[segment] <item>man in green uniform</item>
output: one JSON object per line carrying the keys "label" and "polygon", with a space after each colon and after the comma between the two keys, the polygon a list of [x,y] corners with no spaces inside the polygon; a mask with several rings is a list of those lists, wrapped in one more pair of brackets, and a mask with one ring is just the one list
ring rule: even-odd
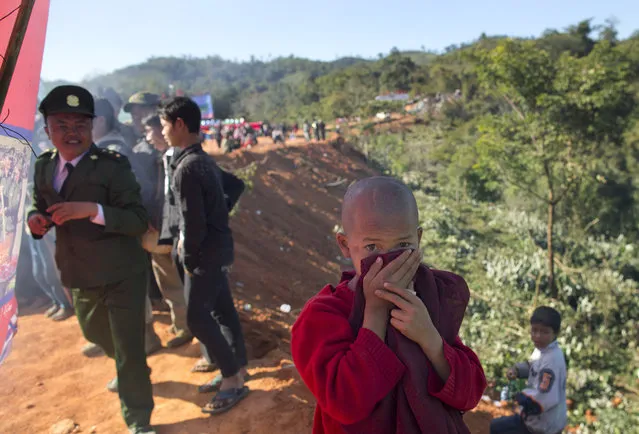
{"label": "man in green uniform", "polygon": [[141,434],[155,433],[150,426],[150,417],[154,406],[150,378],[145,352],[145,304],[148,261],[138,237],[148,229],[148,218],[140,197],[140,188],[136,181],[127,158],[116,152],[97,148],[92,141],[92,121],[95,115],[93,98],[87,90],[77,86],[59,86],[51,91],[41,103],[39,109],[45,119],[45,130],[56,149],[42,153],[36,161],[33,194],[34,208],[29,212],[28,225],[34,238],[40,239],[53,225],[57,226],[56,260],[63,284],[72,288],[75,311],[85,338],[103,348],[107,355],[115,359],[122,413],[131,433]]}

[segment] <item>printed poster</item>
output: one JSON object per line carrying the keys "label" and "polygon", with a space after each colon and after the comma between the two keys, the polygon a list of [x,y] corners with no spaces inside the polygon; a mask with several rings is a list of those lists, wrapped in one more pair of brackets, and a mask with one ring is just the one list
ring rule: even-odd
{"label": "printed poster", "polygon": [[[36,0],[34,4],[14,72],[11,79],[8,92],[0,113],[0,363],[6,358],[10,351],[12,339],[17,331],[17,303],[15,297],[15,278],[22,234],[25,222],[25,199],[31,155],[30,143],[33,133],[41,68],[49,9],[49,0]],[[19,9],[25,2],[21,0],[1,0],[0,5],[0,17],[5,17],[0,23],[0,63],[6,56],[9,42]]]}
{"label": "printed poster", "polygon": [[200,108],[202,115],[202,119],[214,119],[214,112],[212,98],[210,94],[205,94],[203,95],[196,95],[191,97],[193,101],[197,103]]}

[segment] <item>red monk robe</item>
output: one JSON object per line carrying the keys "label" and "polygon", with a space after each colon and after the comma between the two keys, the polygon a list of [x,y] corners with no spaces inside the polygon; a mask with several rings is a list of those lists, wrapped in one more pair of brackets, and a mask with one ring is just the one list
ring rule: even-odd
{"label": "red monk robe", "polygon": [[[406,434],[425,432],[449,434],[469,432],[461,419],[461,412],[475,408],[487,384],[480,362],[474,352],[463,344],[457,335],[462,318],[457,318],[460,309],[459,300],[453,300],[452,306],[446,301],[448,289],[459,293],[468,292],[462,278],[453,274],[430,269],[421,266],[416,281],[416,291],[423,297],[430,290],[431,300],[424,301],[433,320],[443,338],[444,354],[450,366],[450,376],[444,385],[421,350],[416,354],[409,341],[389,326],[387,334],[388,345],[371,331],[360,327],[357,316],[363,309],[361,291],[356,293],[349,289],[348,282],[354,277],[353,273],[345,273],[340,284],[335,288],[329,285],[307,303],[292,329],[291,345],[293,358],[303,380],[317,399],[313,434],[355,433]],[[461,307],[462,315],[468,301],[467,296]],[[429,290],[424,290],[424,280],[429,282]],[[397,355],[391,347],[403,353]],[[451,310],[450,315],[446,310],[447,305]],[[460,281],[464,287],[459,290]]]}

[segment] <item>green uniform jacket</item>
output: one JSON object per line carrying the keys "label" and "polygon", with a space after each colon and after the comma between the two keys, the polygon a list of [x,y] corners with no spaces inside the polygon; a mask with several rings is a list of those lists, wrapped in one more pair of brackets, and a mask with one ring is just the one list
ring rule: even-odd
{"label": "green uniform jacket", "polygon": [[140,244],[140,237],[148,228],[147,213],[141,202],[139,185],[136,181],[127,158],[115,152],[98,148],[93,144],[68,178],[64,198],[53,188],[53,180],[58,161],[58,154],[56,150],[47,151],[39,156],[35,164],[33,199],[34,205],[29,215],[35,212],[48,215],[46,211],[54,203],[78,201],[95,202],[102,205],[106,226],[94,224],[89,219],[71,220],[56,228],[56,260],[63,284],[72,288],[86,288],[97,287],[121,281],[146,269],[148,259]]}

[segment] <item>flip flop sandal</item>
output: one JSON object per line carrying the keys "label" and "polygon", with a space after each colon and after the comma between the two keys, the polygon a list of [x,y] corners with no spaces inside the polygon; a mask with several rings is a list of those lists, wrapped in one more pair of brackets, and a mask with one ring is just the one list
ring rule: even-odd
{"label": "flip flop sandal", "polygon": [[92,343],[86,343],[82,348],[82,353],[85,357],[92,358],[102,356],[106,355],[105,354],[103,349],[97,345]]}
{"label": "flip flop sandal", "polygon": [[208,363],[208,361],[204,358],[200,358],[196,363],[191,370],[191,372],[196,373],[203,373],[212,372],[216,370],[217,368],[215,364]]}
{"label": "flip flop sandal", "polygon": [[250,390],[247,386],[240,388],[234,388],[218,392],[210,402],[206,406],[202,408],[202,412],[213,415],[224,413],[230,410],[249,394]]}
{"label": "flip flop sandal", "polygon": [[[212,379],[206,383],[198,387],[198,393],[209,393],[218,391],[221,385],[223,378],[221,374],[218,374]],[[244,377],[244,381],[249,381],[251,377],[248,373]]]}
{"label": "flip flop sandal", "polygon": [[111,392],[116,393],[118,392],[118,378],[117,376],[111,380],[107,383],[106,389]]}

